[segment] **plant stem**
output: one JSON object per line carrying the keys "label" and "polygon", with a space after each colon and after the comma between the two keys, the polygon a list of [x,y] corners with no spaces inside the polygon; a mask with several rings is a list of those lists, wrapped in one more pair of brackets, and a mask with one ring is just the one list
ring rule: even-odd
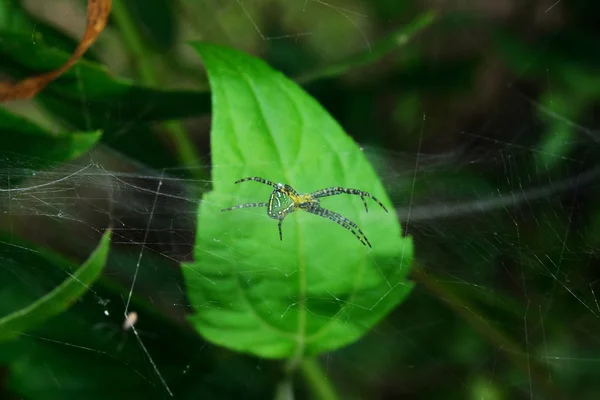
{"label": "plant stem", "polygon": [[[138,31],[126,5],[121,1],[115,1],[112,5],[112,15],[116,24],[120,31],[126,45],[135,58],[141,80],[145,84],[152,87],[158,87],[160,83],[157,77],[157,73],[151,59],[151,55]],[[173,120],[161,122],[161,125],[173,143],[175,147],[179,161],[183,165],[188,165],[200,164],[202,160],[198,154],[188,132],[180,121]]]}
{"label": "plant stem", "polygon": [[316,398],[322,400],[338,400],[338,397],[330,381],[323,370],[317,359],[313,358],[308,359],[303,359],[300,364],[300,369],[306,381],[311,388],[315,397]]}

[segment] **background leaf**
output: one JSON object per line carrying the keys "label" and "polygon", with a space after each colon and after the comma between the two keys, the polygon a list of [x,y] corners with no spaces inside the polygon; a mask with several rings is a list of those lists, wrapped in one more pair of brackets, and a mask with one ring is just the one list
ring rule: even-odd
{"label": "background leaf", "polygon": [[[89,60],[80,60],[74,67],[50,85],[43,93],[50,92],[47,103],[60,101],[73,103],[71,110],[78,110],[78,114],[82,114],[81,109],[82,96],[85,96],[90,122],[99,127],[112,123],[123,124],[122,120],[113,120],[119,115],[131,116],[136,122],[155,121],[186,117],[209,112],[211,106],[208,92],[189,90],[161,90],[137,85],[126,79],[111,76],[106,67]],[[0,41],[0,55],[3,59],[2,70],[17,78],[57,68],[68,60],[70,54],[63,50],[45,45],[43,37],[38,38],[34,44],[31,37],[23,34],[7,33]],[[63,117],[80,125],[86,120],[84,115],[70,116],[63,111]]]}
{"label": "background leaf", "polygon": [[382,184],[358,147],[318,103],[291,81],[262,62],[237,51],[209,44],[194,44],[207,68],[213,96],[213,121],[211,141],[214,168],[212,173],[213,191],[204,197],[199,210],[195,262],[183,268],[190,298],[196,313],[190,318],[197,330],[211,341],[237,350],[272,358],[293,358],[332,350],[357,340],[408,295],[412,285],[405,280],[412,256],[412,241],[401,237],[400,226],[393,213],[387,214],[373,203],[367,215],[359,198],[344,196],[322,200],[323,205],[357,222],[373,245],[372,251],[361,245],[353,235],[331,221],[307,213],[297,212],[287,217],[283,224],[283,242],[278,239],[276,221],[269,219],[263,209],[250,209],[221,213],[220,208],[246,202],[267,201],[271,188],[254,182],[234,185],[235,180],[248,176],[260,176],[273,181],[288,183],[301,193],[332,186],[346,186],[368,191],[385,203],[390,204]]}
{"label": "background leaf", "polygon": [[[210,93],[200,90],[174,89],[157,89],[141,85],[129,80],[112,76],[105,66],[88,60],[80,60],[75,66],[51,84],[37,96],[37,100],[59,121],[72,130],[87,130],[91,128],[103,130],[103,141],[124,154],[158,168],[177,165],[176,157],[164,151],[165,145],[170,141],[153,131],[153,122],[204,115],[210,111]],[[0,56],[3,60],[0,71],[7,73],[16,79],[57,68],[66,62],[70,56],[68,52],[44,42],[45,36],[40,35],[34,43],[29,35],[17,33],[5,33],[0,41]],[[144,151],[140,152],[140,140],[144,141]]]}
{"label": "background leaf", "polygon": [[[0,108],[0,130],[2,134],[2,140],[0,140],[0,152],[3,156],[0,160],[0,167],[21,168],[29,166],[35,161],[35,168],[40,169],[55,164],[72,160],[88,152],[101,139],[101,131],[89,132],[71,132],[53,133],[20,116],[11,113],[5,109]],[[27,142],[27,146],[22,145]]]}
{"label": "background leaf", "polygon": [[13,338],[48,319],[53,317],[63,312],[79,298],[83,295],[102,273],[108,254],[110,243],[111,231],[107,231],[103,236],[98,246],[82,266],[61,284],[49,293],[26,307],[0,318],[0,341]]}

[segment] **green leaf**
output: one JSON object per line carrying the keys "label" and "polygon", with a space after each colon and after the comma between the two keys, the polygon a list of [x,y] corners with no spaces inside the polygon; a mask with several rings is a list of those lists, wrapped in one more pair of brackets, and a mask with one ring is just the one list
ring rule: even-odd
{"label": "green leaf", "polygon": [[[199,115],[210,112],[210,100],[208,92],[196,90],[167,90],[155,89],[138,85],[128,80],[112,76],[105,66],[88,60],[79,60],[76,65],[42,91],[44,104],[80,129],[87,129],[89,125],[98,128],[121,126],[129,121],[123,121],[124,117],[133,118],[135,123],[166,120]],[[57,68],[66,62],[72,54],[58,48],[50,47],[41,35],[33,44],[30,35],[8,33],[3,35],[0,41],[0,56],[3,62],[0,70],[10,74],[17,79]]]}
{"label": "green leaf", "polygon": [[213,98],[213,123],[211,137],[213,191],[204,197],[199,208],[195,262],[184,265],[184,276],[195,313],[190,319],[198,331],[210,341],[236,350],[270,358],[298,358],[332,350],[356,341],[410,294],[412,286],[406,279],[413,253],[412,240],[401,236],[401,227],[394,213],[387,214],[373,202],[367,214],[358,196],[339,196],[322,199],[322,205],[356,222],[366,234],[374,248],[368,250],[351,233],[329,220],[300,211],[289,215],[283,223],[283,241],[279,240],[276,221],[267,217],[265,209],[252,208],[222,213],[221,209],[242,203],[267,201],[272,188],[255,182],[233,183],[242,177],[255,176],[292,185],[298,192],[308,192],[332,186],[346,186],[368,191],[390,207],[384,187],[358,146],[323,108],[297,85],[259,60],[233,50],[214,45],[195,43],[195,47],[207,67]]}
{"label": "green leaf", "polygon": [[110,243],[111,231],[107,231],[103,236],[98,246],[82,266],[59,286],[41,298],[31,304],[0,319],[0,340],[14,339],[20,333],[32,328],[68,309],[76,300],[80,298],[102,273],[108,254]]}
{"label": "green leaf", "polygon": [[4,108],[0,108],[0,129],[2,136],[0,143],[0,167],[19,168],[29,166],[38,169],[54,164],[72,160],[88,152],[101,139],[101,132],[71,132],[53,133],[20,116],[11,113]]}
{"label": "green leaf", "polygon": [[[105,66],[88,60],[79,60],[76,65],[42,91],[36,99],[61,122],[73,130],[103,129],[102,140],[124,154],[158,168],[177,165],[174,156],[164,151],[164,140],[153,130],[152,122],[184,118],[206,114],[210,111],[210,99],[208,91],[180,89],[164,90],[142,86],[128,80],[112,76]],[[5,72],[15,79],[19,79],[58,68],[70,58],[70,53],[47,43],[45,35],[39,35],[33,43],[30,35],[19,33],[3,33],[0,42],[0,72]],[[140,140],[144,141],[143,149],[139,147]]]}

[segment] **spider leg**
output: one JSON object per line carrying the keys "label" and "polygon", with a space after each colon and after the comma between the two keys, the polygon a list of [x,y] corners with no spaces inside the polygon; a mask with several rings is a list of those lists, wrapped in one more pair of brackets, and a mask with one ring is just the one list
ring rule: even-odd
{"label": "spider leg", "polygon": [[369,197],[379,205],[387,212],[388,212],[387,208],[376,198],[368,192],[361,191],[356,189],[339,187],[334,187],[330,188],[327,188],[310,193],[310,196],[317,198],[327,197],[336,195],[340,194],[344,194],[357,195],[361,197],[365,206],[366,211],[368,212],[368,209],[365,197]]}
{"label": "spider leg", "polygon": [[362,195],[360,196],[363,202],[365,207],[365,210],[368,214],[368,208],[365,197]]}
{"label": "spider leg", "polygon": [[270,186],[277,187],[277,184],[275,183],[259,177],[248,177],[236,181],[234,182],[235,184],[247,181],[254,181],[265,184]]}
{"label": "spider leg", "polygon": [[[367,246],[372,247],[366,236],[358,226],[357,224],[337,213],[323,208],[319,206],[314,206],[316,207],[303,208],[303,210],[313,214],[321,217],[326,218],[338,224],[353,233],[358,240],[364,245]],[[356,233],[357,230],[361,236]]]}
{"label": "spider leg", "polygon": [[289,185],[285,183],[283,192],[289,195],[290,193],[294,195],[298,196],[298,194],[296,190]]}
{"label": "spider leg", "polygon": [[281,242],[282,240],[282,225],[283,219],[280,219],[278,223],[278,227],[280,239]]}
{"label": "spider leg", "polygon": [[267,203],[263,202],[259,203],[248,203],[235,206],[220,210],[223,211],[221,212],[226,211],[235,210],[245,208],[250,208],[267,206]]}

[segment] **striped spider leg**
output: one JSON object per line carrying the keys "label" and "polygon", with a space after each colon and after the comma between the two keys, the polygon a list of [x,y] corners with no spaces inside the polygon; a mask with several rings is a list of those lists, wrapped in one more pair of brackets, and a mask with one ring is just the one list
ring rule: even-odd
{"label": "striped spider leg", "polygon": [[322,189],[311,193],[309,195],[316,199],[326,197],[332,196],[340,194],[345,194],[356,195],[360,196],[364,204],[366,212],[368,212],[368,208],[365,197],[368,197],[372,199],[386,211],[386,213],[388,212],[387,208],[376,198],[372,195],[370,193],[355,189],[350,188],[336,187]]}
{"label": "striped spider leg", "polygon": [[287,194],[292,194],[297,196],[298,194],[291,186],[287,184],[275,183],[271,181],[258,177],[247,177],[234,182],[236,184],[243,182],[250,181],[254,181],[268,185],[274,187],[276,190],[281,191]]}
{"label": "striped spider leg", "polygon": [[[314,203],[305,207],[301,207],[301,209],[312,214],[328,219],[338,224],[353,233],[358,240],[364,245],[367,246],[372,247],[366,236],[358,226],[357,224],[338,213],[332,211],[324,208],[317,204]],[[359,234],[356,233],[354,229],[357,230]]]}
{"label": "striped spider leg", "polygon": [[245,208],[251,208],[262,207],[267,206],[267,203],[263,202],[259,202],[261,203],[250,203],[242,204],[224,209],[220,210],[223,211],[227,211],[240,209]]}

